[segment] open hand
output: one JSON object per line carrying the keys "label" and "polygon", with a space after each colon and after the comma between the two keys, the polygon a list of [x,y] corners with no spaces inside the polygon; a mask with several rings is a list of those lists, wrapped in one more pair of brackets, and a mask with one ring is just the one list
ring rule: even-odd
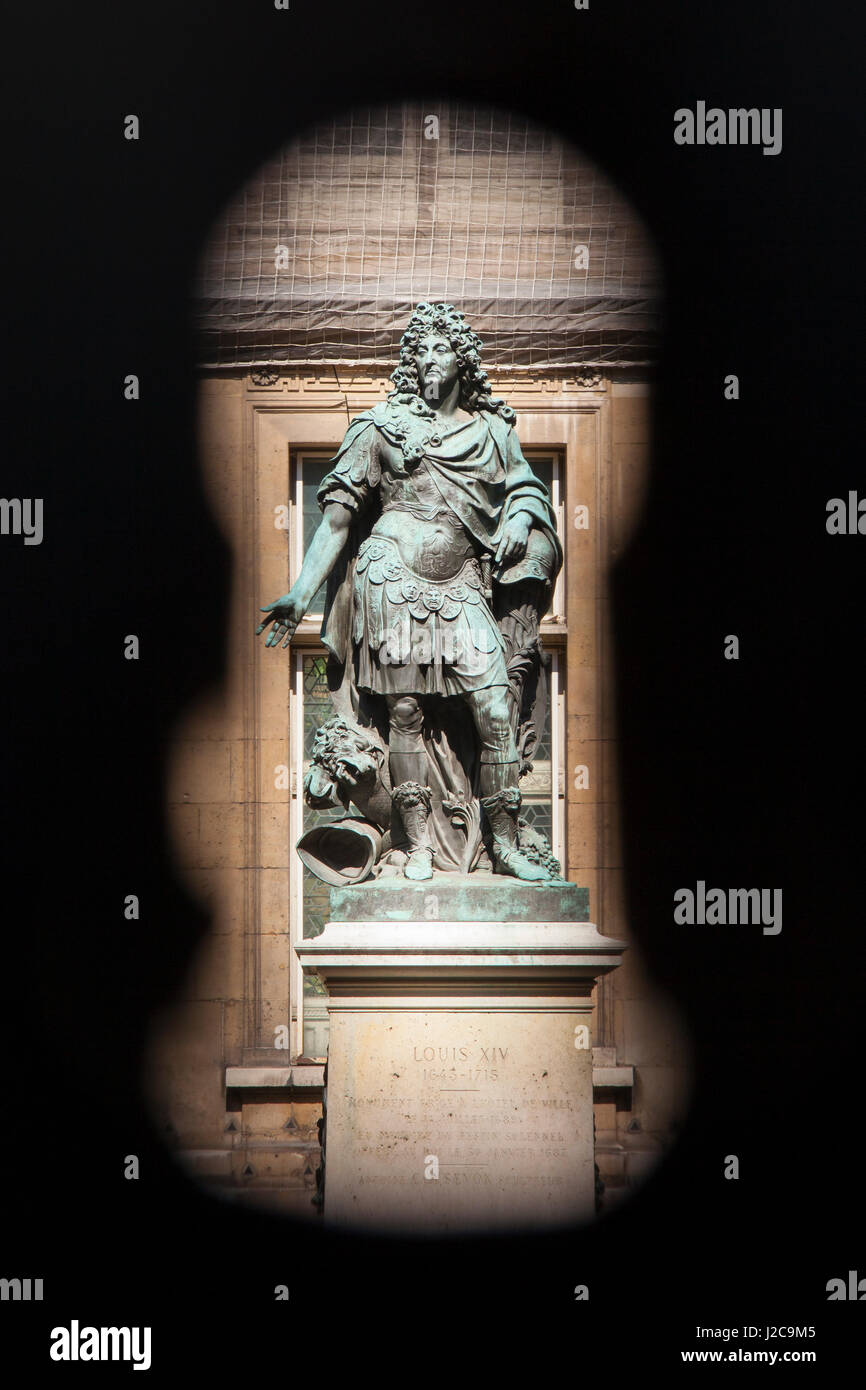
{"label": "open hand", "polygon": [[304,616],[305,606],[290,592],[268,605],[263,606],[260,611],[268,612],[270,616],[262,621],[256,629],[256,635],[261,634],[268,626],[273,625],[266,639],[266,646],[278,646],[282,640],[283,647],[288,647],[298,625]]}
{"label": "open hand", "polygon": [[517,512],[506,522],[500,543],[495,556],[495,562],[498,566],[503,563],[512,563],[522,559],[526,552],[528,538],[532,527],[532,517],[526,512]]}

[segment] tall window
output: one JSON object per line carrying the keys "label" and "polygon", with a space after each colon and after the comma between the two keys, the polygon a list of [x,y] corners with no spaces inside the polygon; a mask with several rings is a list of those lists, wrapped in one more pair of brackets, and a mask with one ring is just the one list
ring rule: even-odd
{"label": "tall window", "polygon": [[[564,822],[565,817],[563,764],[564,614],[565,572],[557,581],[550,612],[542,622],[542,634],[550,659],[550,705],[543,735],[531,771],[521,782],[522,812],[529,824],[548,836],[556,857],[562,861],[565,843]],[[313,811],[303,803],[303,787],[316,730],[333,714],[327,685],[325,649],[317,637],[309,635],[293,642],[292,793],[292,841],[312,827],[342,817],[343,810]],[[322,517],[316,499],[318,487],[329,469],[329,454],[302,450],[294,456],[292,582],[297,577],[307,547]],[[308,1058],[324,1058],[327,1050],[328,1023],[324,989],[317,980],[304,976],[295,956],[293,971],[292,1010],[296,1025],[295,1048]],[[329,888],[291,855],[293,940],[318,936],[328,919]],[[523,448],[529,463],[550,492],[559,534],[563,540],[562,459],[557,455]],[[324,612],[324,585],[313,601],[308,616],[316,623]]]}
{"label": "tall window", "polygon": [[[330,811],[314,811],[303,802],[303,778],[309,766],[315,732],[333,714],[326,678],[326,659],[323,651],[318,653],[298,653],[296,657],[296,689],[301,709],[301,755],[294,779],[297,803],[298,836],[316,826],[338,818],[343,814],[341,807]],[[317,1058],[326,1055],[328,1023],[324,988],[317,979],[301,973],[301,1006],[298,1011],[303,1055]],[[321,933],[328,918],[329,902],[329,886],[296,861],[297,890],[293,896],[296,920],[300,919],[301,929],[299,935],[309,938]]]}

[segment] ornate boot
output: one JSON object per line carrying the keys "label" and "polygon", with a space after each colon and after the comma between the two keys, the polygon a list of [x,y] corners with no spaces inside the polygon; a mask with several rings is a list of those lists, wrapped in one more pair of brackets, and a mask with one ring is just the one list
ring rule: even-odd
{"label": "ornate boot", "polygon": [[544,867],[528,858],[517,846],[518,811],[521,803],[521,795],[518,787],[511,785],[481,799],[481,805],[485,811],[492,834],[491,850],[496,872],[509,874],[526,881],[537,881],[548,880],[550,876]]}
{"label": "ornate boot", "polygon": [[417,782],[405,781],[392,790],[392,803],[399,812],[407,837],[409,848],[408,860],[404,868],[404,876],[413,880],[424,880],[432,877],[432,867],[433,849],[427,826],[431,805],[431,796],[429,788]]}

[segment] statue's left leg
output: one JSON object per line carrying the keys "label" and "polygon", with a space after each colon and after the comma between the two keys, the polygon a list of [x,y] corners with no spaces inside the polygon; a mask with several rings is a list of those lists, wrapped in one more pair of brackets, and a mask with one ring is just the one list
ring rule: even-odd
{"label": "statue's left leg", "polygon": [[492,854],[496,871],[528,881],[541,881],[549,877],[547,870],[524,855],[517,846],[517,825],[521,797],[518,785],[519,760],[510,718],[507,686],[493,686],[472,693],[467,699],[472,710],[481,747],[480,764],[480,800],[492,832]]}
{"label": "statue's left leg", "polygon": [[431,796],[427,781],[427,757],[422,736],[423,718],[418,698],[412,694],[388,695],[390,767],[393,803],[399,811],[409,844],[409,852],[403,875],[409,879],[422,880],[432,877],[433,847],[427,824],[431,808]]}

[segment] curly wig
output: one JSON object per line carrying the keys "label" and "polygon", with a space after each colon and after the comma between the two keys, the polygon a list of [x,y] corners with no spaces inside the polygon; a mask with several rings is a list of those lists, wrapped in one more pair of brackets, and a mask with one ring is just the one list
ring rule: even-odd
{"label": "curly wig", "polygon": [[390,378],[396,387],[388,396],[389,400],[410,405],[416,413],[433,416],[434,412],[422,400],[415,356],[420,341],[431,333],[440,332],[447,337],[457,358],[460,386],[459,405],[472,412],[481,410],[497,414],[509,424],[516,420],[515,412],[502,400],[491,397],[489,380],[480,362],[481,339],[466,323],[463,315],[450,304],[421,302],[417,305],[401,338],[399,363]]}

